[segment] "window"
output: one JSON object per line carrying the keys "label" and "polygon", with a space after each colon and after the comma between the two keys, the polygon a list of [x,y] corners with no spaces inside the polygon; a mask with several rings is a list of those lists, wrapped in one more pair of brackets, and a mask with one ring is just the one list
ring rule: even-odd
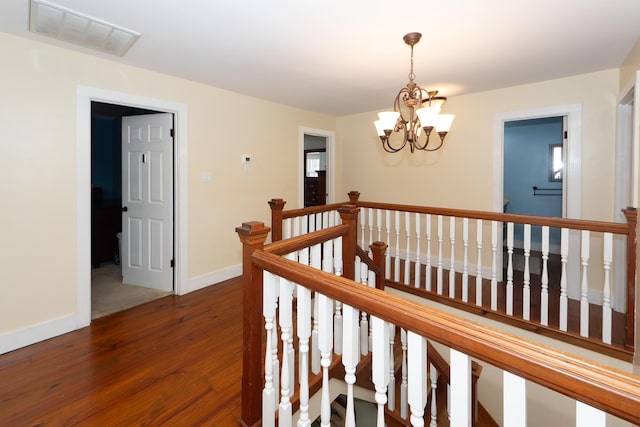
{"label": "window", "polygon": [[562,181],[563,177],[563,159],[562,144],[550,144],[549,147],[549,182],[557,182]]}

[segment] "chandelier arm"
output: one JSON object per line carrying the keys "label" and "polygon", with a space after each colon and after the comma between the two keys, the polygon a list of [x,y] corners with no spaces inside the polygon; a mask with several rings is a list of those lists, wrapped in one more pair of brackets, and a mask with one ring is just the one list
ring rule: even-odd
{"label": "chandelier arm", "polygon": [[426,143],[424,147],[422,150],[425,151],[430,151],[428,152],[436,151],[441,148],[444,142],[445,136],[446,136],[446,132],[438,132],[440,138],[440,142],[438,146],[433,148],[427,148],[427,147]]}

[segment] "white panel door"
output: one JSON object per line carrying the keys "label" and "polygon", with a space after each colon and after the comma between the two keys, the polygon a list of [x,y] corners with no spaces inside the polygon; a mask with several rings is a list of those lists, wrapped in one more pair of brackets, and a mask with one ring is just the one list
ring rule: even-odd
{"label": "white panel door", "polygon": [[169,291],[173,291],[173,270],[172,266],[173,254],[173,139],[172,135],[173,123],[172,113],[122,117],[122,249],[121,259],[123,279],[123,283]]}

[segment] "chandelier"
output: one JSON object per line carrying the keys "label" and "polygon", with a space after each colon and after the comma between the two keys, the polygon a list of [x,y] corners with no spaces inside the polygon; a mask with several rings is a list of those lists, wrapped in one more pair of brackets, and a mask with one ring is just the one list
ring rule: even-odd
{"label": "chandelier", "polygon": [[[394,111],[382,112],[378,113],[379,120],[373,121],[385,151],[392,153],[400,151],[408,144],[412,153],[416,150],[435,151],[441,148],[455,116],[451,114],[440,114],[441,107],[446,101],[446,97],[438,96],[437,90],[427,91],[423,89],[414,82],[415,76],[413,69],[413,48],[421,39],[421,33],[414,32],[404,35],[403,40],[411,49],[411,56],[409,82],[406,87],[401,89],[394,101]],[[429,138],[435,128],[440,140],[435,146],[429,147]],[[393,143],[389,140],[393,132],[402,135],[402,140]],[[425,142],[419,142],[421,138]],[[424,133],[425,137],[420,136]]]}

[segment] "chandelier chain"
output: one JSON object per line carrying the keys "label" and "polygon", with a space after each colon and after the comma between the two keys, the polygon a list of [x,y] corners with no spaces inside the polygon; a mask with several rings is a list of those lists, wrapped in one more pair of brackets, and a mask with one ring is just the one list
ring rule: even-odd
{"label": "chandelier chain", "polygon": [[414,57],[413,52],[414,48],[412,44],[410,47],[411,48],[410,71],[409,75],[408,75],[410,82],[414,82],[415,77],[414,68]]}

